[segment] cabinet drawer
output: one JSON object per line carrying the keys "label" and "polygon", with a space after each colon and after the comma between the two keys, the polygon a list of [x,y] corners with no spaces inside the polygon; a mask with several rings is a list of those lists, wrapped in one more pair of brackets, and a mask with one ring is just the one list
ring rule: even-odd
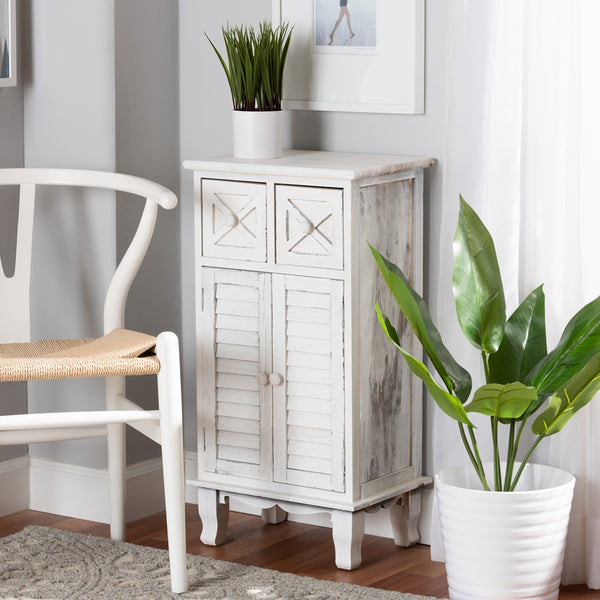
{"label": "cabinet drawer", "polygon": [[283,264],[343,269],[343,189],[287,185],[276,185],[275,190],[276,216],[276,262]]}
{"label": "cabinet drawer", "polygon": [[262,183],[202,179],[202,254],[208,257],[242,259],[261,262],[265,262],[267,254],[266,233],[266,185]]}

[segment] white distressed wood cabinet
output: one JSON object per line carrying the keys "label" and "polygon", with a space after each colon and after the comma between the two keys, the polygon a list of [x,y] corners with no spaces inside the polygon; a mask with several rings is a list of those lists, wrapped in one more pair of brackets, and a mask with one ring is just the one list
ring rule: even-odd
{"label": "white distressed wood cabinet", "polygon": [[[422,218],[423,172],[434,160],[409,157],[298,151],[287,151],[283,158],[256,162],[229,157],[185,162],[184,167],[194,170],[196,274],[198,429],[198,508],[203,525],[202,542],[213,545],[225,541],[229,498],[235,497],[262,510],[263,518],[272,524],[284,520],[288,513],[326,512],[331,515],[337,567],[351,570],[360,564],[365,511],[388,507],[396,544],[409,545],[418,541],[417,521],[420,510],[420,488],[432,480],[421,475],[422,389],[380,328],[374,307],[379,300],[387,314],[400,323],[399,313],[371,255],[367,241],[402,267],[418,290],[422,283]],[[399,333],[414,355],[421,355],[408,327],[399,323]]]}

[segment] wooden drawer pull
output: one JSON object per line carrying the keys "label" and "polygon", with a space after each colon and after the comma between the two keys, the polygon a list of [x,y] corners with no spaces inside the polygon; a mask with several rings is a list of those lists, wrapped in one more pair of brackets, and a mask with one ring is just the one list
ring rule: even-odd
{"label": "wooden drawer pull", "polygon": [[232,228],[236,227],[239,222],[239,221],[238,217],[234,214],[233,213],[229,213],[225,218],[225,222],[228,227]]}
{"label": "wooden drawer pull", "polygon": [[299,223],[299,230],[302,234],[309,235],[314,231],[314,226],[312,222],[308,220],[305,220]]}

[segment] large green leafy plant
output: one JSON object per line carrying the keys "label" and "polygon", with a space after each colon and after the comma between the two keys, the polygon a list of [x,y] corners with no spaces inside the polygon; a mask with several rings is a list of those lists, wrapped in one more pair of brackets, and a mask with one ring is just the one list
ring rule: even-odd
{"label": "large green leafy plant", "polygon": [[[585,306],[569,321],[556,347],[548,353],[546,344],[545,299],[542,285],[530,293],[510,317],[506,320],[505,297],[494,244],[490,234],[475,212],[461,197],[459,217],[453,245],[454,256],[453,289],[458,320],[466,339],[480,351],[486,382],[471,395],[472,376],[454,359],[444,344],[422,297],[413,289],[400,269],[371,247],[377,265],[401,310],[420,342],[441,382],[435,378],[425,364],[402,347],[396,330],[377,304],[376,311],[383,330],[405,359],[411,371],[421,379],[441,410],[457,422],[460,438],[485,490],[513,491],[531,454],[542,440],[559,432],[576,412],[585,406],[600,388],[600,296]],[[488,483],[478,447],[476,428],[469,417],[472,412],[489,416],[493,449],[493,487]],[[533,434],[523,452],[518,451],[528,422]],[[508,427],[506,443],[501,445],[499,431],[500,426]]]}
{"label": "large green leafy plant", "polygon": [[234,109],[246,111],[270,111],[281,110],[284,69],[290,42],[292,29],[288,23],[284,23],[275,28],[268,22],[261,22],[257,28],[249,26],[223,26],[222,32],[226,50],[226,60],[207,36],[222,65],[230,88]]}

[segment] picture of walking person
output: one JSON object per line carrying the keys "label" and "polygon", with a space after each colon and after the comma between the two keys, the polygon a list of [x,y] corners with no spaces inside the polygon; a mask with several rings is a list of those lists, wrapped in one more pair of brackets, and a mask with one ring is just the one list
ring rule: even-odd
{"label": "picture of walking person", "polygon": [[377,0],[314,0],[314,34],[315,46],[321,47],[326,46],[333,47],[376,48],[376,10]]}
{"label": "picture of walking person", "polygon": [[338,18],[329,36],[330,40],[328,44],[333,45],[334,35],[336,30],[342,21],[344,17],[346,17],[347,23],[348,28],[350,37],[356,36],[352,30],[351,23],[351,18],[349,10],[347,6],[349,0],[340,0],[339,3],[340,9]]}

